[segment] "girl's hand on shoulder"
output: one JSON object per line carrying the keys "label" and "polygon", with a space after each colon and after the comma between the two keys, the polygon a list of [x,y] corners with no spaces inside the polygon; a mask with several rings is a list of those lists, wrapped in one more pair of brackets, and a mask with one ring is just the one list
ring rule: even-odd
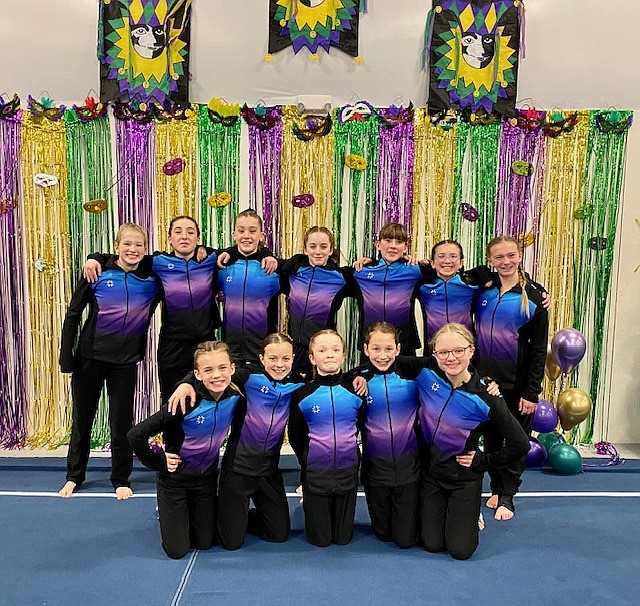
{"label": "girl's hand on shoulder", "polygon": [[405,257],[407,261],[408,265],[417,265],[419,262],[419,260],[415,257],[411,255],[406,255]]}
{"label": "girl's hand on shoulder", "polygon": [[368,395],[368,389],[367,382],[363,377],[359,376],[353,379],[353,387],[357,395],[362,397],[363,396]]}
{"label": "girl's hand on shoulder", "polygon": [[197,262],[201,262],[205,260],[208,256],[208,254],[205,247],[200,245],[196,247],[196,258]]}
{"label": "girl's hand on shoulder", "polygon": [[457,463],[464,467],[469,468],[473,461],[476,451],[470,451],[464,454],[456,455],[456,459]]}
{"label": "girl's hand on shoulder", "polygon": [[494,382],[493,380],[488,383],[487,388],[487,393],[492,396],[500,397],[501,395],[500,389],[498,385],[495,381]]}
{"label": "girl's hand on shoulder", "polygon": [[524,398],[520,398],[519,409],[520,413],[524,415],[525,414],[530,414],[535,412],[537,408],[537,403],[529,401]]}
{"label": "girl's hand on shoulder", "polygon": [[548,310],[550,309],[552,301],[552,299],[548,292],[544,291],[542,293],[542,304],[545,309]]}
{"label": "girl's hand on shoulder", "polygon": [[222,269],[226,268],[227,264],[230,260],[230,256],[228,252],[223,252],[218,256],[217,263],[218,268]]}
{"label": "girl's hand on shoulder", "polygon": [[99,262],[93,259],[88,259],[83,266],[83,275],[86,280],[90,283],[95,283],[98,279],[102,272],[101,266]]}
{"label": "girl's hand on shoulder", "polygon": [[372,259],[367,257],[359,257],[352,265],[355,270],[359,272],[362,271],[362,270],[364,266],[372,261]]}
{"label": "girl's hand on shoulder", "polygon": [[276,258],[272,256],[262,258],[261,266],[266,274],[269,275],[273,274],[276,270],[278,266],[278,262]]}
{"label": "girl's hand on shoulder", "polygon": [[[179,455],[165,452],[167,471],[171,473],[175,472],[181,463],[181,459]],[[163,449],[164,451],[164,444]]]}
{"label": "girl's hand on shoulder", "polygon": [[171,415],[175,415],[179,407],[184,415],[186,414],[187,406],[187,398],[190,398],[192,402],[195,402],[195,397],[196,395],[193,386],[187,383],[181,383],[168,400],[168,408]]}

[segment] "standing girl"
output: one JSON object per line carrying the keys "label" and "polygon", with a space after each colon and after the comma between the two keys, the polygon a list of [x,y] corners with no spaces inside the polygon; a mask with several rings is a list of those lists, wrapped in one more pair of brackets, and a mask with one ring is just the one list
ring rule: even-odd
{"label": "standing girl", "polygon": [[294,366],[297,371],[308,377],[311,369],[308,353],[311,336],[320,330],[327,328],[336,329],[336,315],[347,293],[348,281],[353,274],[352,268],[340,268],[337,264],[338,255],[333,235],[326,227],[313,226],[304,234],[304,254],[295,255],[282,263],[279,273],[287,278],[283,291],[288,295],[289,305],[289,333],[294,343],[295,359]]}
{"label": "standing girl", "polygon": [[[59,492],[62,497],[69,497],[84,482],[89,455],[91,431],[103,385],[106,381],[109,398],[109,420],[111,435],[112,470],[110,479],[119,500],[126,499],[132,496],[129,479],[133,464],[132,452],[126,437],[127,431],[132,427],[134,396],[137,374],[137,364],[145,355],[147,332],[151,316],[158,301],[158,286],[155,278],[142,270],[139,265],[146,251],[147,241],[146,233],[139,225],[127,223],[120,226],[115,241],[116,255],[108,258],[99,279],[93,284],[82,278],[73,295],[63,324],[60,355],[61,372],[73,372],[71,384],[73,404],[71,435],[67,458],[67,481]],[[75,355],[73,349],[83,311],[89,305],[88,317],[82,329]]]}
{"label": "standing girl", "polygon": [[309,357],[315,371],[315,378],[292,396],[289,429],[290,442],[300,462],[306,535],[309,542],[320,547],[325,547],[332,543],[344,545],[350,541],[353,533],[358,480],[358,471],[360,455],[357,442],[357,433],[363,417],[365,405],[362,398],[355,394],[351,385],[341,372],[345,349],[344,341],[334,330],[326,329],[315,334],[310,340]]}
{"label": "standing girl", "polygon": [[399,334],[395,327],[385,322],[375,322],[366,332],[363,352],[370,362],[356,373],[367,380],[368,394],[362,439],[363,447],[362,479],[373,530],[380,541],[393,541],[401,548],[411,547],[417,540],[417,519],[420,483],[418,449],[416,432],[418,404],[417,386],[415,381],[399,371],[395,362],[400,352]]}
{"label": "standing girl", "polygon": [[[198,345],[194,354],[195,396],[184,415],[180,410],[175,416],[169,413],[166,404],[161,410],[130,430],[128,438],[134,451],[143,464],[157,471],[157,490],[158,510],[163,549],[170,558],[180,559],[190,548],[203,550],[212,547],[216,536],[216,495],[218,458],[219,450],[242,400],[241,393],[230,381],[235,368],[226,344],[216,341],[209,341]],[[164,449],[155,451],[150,448],[149,438],[163,432]]]}
{"label": "standing girl", "polygon": [[[421,536],[426,549],[431,552],[448,551],[455,559],[468,559],[478,546],[478,521],[481,504],[482,477],[487,466],[502,471],[502,478],[510,477],[513,462],[526,455],[529,447],[526,435],[509,412],[502,398],[489,395],[485,384],[469,365],[474,353],[473,337],[466,327],[456,323],[444,325],[435,335],[431,343],[438,369],[424,368],[417,377],[420,397],[420,427],[424,446],[421,488]],[[479,437],[490,430],[500,438],[500,447],[490,453],[483,453],[478,448]]]}
{"label": "standing girl", "polygon": [[[291,340],[285,335],[274,333],[264,339],[260,355],[261,366],[238,369],[233,378],[234,384],[244,388],[247,399],[239,407],[226,448],[222,463],[219,492],[219,540],[224,548],[232,550],[240,548],[244,543],[249,521],[249,499],[256,506],[257,528],[266,540],[276,542],[287,541],[290,530],[289,508],[282,475],[279,469],[280,452],[288,419],[292,394],[304,384],[299,377],[290,375],[293,361],[293,348]],[[182,384],[170,400],[183,406],[186,396],[194,397],[190,385]]]}
{"label": "standing girl", "polygon": [[[476,329],[479,355],[478,368],[482,375],[489,376],[500,384],[504,398],[512,414],[520,423],[526,434],[530,436],[545,366],[548,332],[548,314],[542,303],[542,291],[525,276],[521,266],[522,254],[518,242],[513,238],[502,236],[492,239],[487,250],[490,265],[494,267],[498,275],[496,286],[483,292],[476,302]],[[515,509],[513,499],[521,482],[520,478],[525,468],[526,454],[512,464],[507,476],[502,469],[489,468],[492,495],[486,504],[496,510],[495,519],[507,520],[513,517]],[[501,436],[490,433],[485,440],[485,449],[489,454],[500,450]]]}
{"label": "standing girl", "polygon": [[262,218],[253,210],[247,208],[235,217],[233,236],[236,245],[228,250],[230,258],[226,267],[218,271],[218,285],[224,296],[224,307],[222,331],[224,341],[227,342],[239,366],[249,362],[257,363],[262,342],[266,335],[276,331],[278,316],[278,296],[280,292],[280,281],[278,275],[266,273],[262,266],[262,260],[272,255],[270,251],[262,245],[264,235]]}

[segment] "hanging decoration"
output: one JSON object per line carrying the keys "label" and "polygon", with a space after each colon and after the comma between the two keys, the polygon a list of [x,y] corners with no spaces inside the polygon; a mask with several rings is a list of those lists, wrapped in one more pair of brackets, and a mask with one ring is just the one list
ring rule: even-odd
{"label": "hanging decoration", "polygon": [[457,147],[453,201],[451,209],[451,224],[452,238],[462,243],[465,254],[465,263],[469,268],[486,262],[486,246],[495,234],[494,223],[496,211],[495,207],[497,191],[496,174],[498,167],[498,152],[500,144],[501,126],[499,122],[486,125],[473,125],[466,121],[460,121],[457,130]]}
{"label": "hanging decoration", "polygon": [[378,119],[380,123],[378,135],[378,164],[377,205],[374,229],[376,234],[385,222],[400,222],[408,228],[410,238],[412,204],[413,198],[414,137],[413,104],[409,103],[407,107],[392,105],[388,108],[378,109]]}
{"label": "hanging decoration", "polygon": [[209,244],[218,248],[226,247],[232,244],[233,221],[239,210],[239,163],[241,126],[239,105],[227,103],[221,99],[212,99],[208,106],[201,105],[199,109],[198,128],[200,162],[201,208],[202,231],[204,239],[209,238]]}
{"label": "hanging decoration", "polygon": [[[29,368],[25,369],[30,393],[29,444],[34,447],[46,444],[57,445],[64,440],[70,420],[70,409],[68,405],[69,377],[60,373],[58,369],[59,346],[63,321],[71,294],[71,279],[67,189],[67,172],[65,126],[63,120],[52,120],[46,116],[36,117],[30,113],[23,116],[22,142],[21,152],[25,250],[30,335]],[[37,172],[56,176],[58,183],[50,187],[40,187],[34,183],[34,176]]]}
{"label": "hanging decoration", "polygon": [[537,261],[537,248],[531,250],[530,245],[538,238],[540,217],[541,191],[543,183],[545,152],[545,139],[542,129],[546,113],[532,108],[516,111],[515,125],[510,121],[505,121],[502,128],[498,169],[495,223],[495,234],[513,237],[528,245],[523,248],[524,262],[533,255],[533,266]]}
{"label": "hanging decoration", "polygon": [[[268,108],[260,104],[253,108],[249,108],[246,104],[242,107],[241,114],[249,128],[249,206],[257,211],[263,217],[265,237],[267,246],[281,251],[282,242],[278,237],[279,213],[281,190],[281,168],[283,160],[283,142],[282,105]],[[292,199],[293,191],[288,198]]]}
{"label": "hanging decoration", "polygon": [[166,250],[168,246],[166,236],[170,220],[177,216],[187,215],[197,217],[197,189],[198,128],[197,107],[193,106],[188,116],[155,122],[155,178],[157,222],[158,227],[156,244],[160,250]]}
{"label": "hanging decoration", "polygon": [[46,97],[42,97],[40,101],[37,100],[30,95],[28,97],[28,107],[32,116],[39,118],[45,118],[48,120],[53,122],[61,119],[65,111],[66,107],[62,105],[58,107],[54,106],[54,101]]}
{"label": "hanging decoration", "polygon": [[22,112],[19,107],[19,99],[17,95],[7,101],[0,94],[0,192],[0,287],[3,303],[0,307],[0,447],[10,449],[24,447],[27,435],[27,423],[28,403],[26,377],[26,319],[25,310],[27,305],[26,292],[21,269],[25,264],[23,249],[24,219],[20,203],[20,161]]}
{"label": "hanging decoration", "polygon": [[524,48],[520,40],[524,6],[520,0],[498,0],[489,2],[480,0],[433,0],[433,7],[428,15],[423,58],[423,66],[429,63],[428,109],[433,114],[449,108],[467,109],[475,113],[483,110],[488,116],[495,113],[509,117],[514,116],[517,89],[518,55],[520,48]]}
{"label": "hanging decoration", "polygon": [[[618,214],[622,193],[627,133],[633,118],[631,112],[612,110],[603,112],[591,111],[589,118],[590,131],[586,157],[582,205],[593,205],[593,212],[581,221],[582,237],[576,249],[576,264],[574,310],[576,328],[584,333],[588,340],[588,349],[593,352],[590,369],[584,373],[580,367],[577,372],[579,384],[587,383],[590,397],[594,405],[582,430],[578,432],[582,443],[591,443],[601,386],[606,385],[608,368],[607,362],[607,340],[609,327],[607,309],[613,262]],[[606,419],[608,414],[599,417]]]}
{"label": "hanging decoration", "polygon": [[317,60],[320,47],[329,54],[331,47],[336,48],[361,61],[358,52],[358,40],[359,12],[365,10],[365,3],[360,0],[325,0],[321,2],[306,0],[270,0],[269,9],[269,35],[268,54],[264,57],[269,62],[274,54],[292,45],[295,55],[305,47],[312,55],[312,60]]}
{"label": "hanging decoration", "polygon": [[155,101],[162,104],[168,99],[181,105],[188,105],[189,55],[191,0],[101,0],[98,28],[98,59],[101,63],[100,70],[101,87],[99,99],[103,102],[117,101],[124,102],[136,100],[146,102]]}
{"label": "hanging decoration", "polygon": [[420,259],[428,258],[434,243],[451,237],[452,229],[452,218],[453,190],[456,161],[456,149],[458,117],[454,111],[443,112],[430,117],[425,107],[415,110],[414,125],[414,181],[412,254]]}

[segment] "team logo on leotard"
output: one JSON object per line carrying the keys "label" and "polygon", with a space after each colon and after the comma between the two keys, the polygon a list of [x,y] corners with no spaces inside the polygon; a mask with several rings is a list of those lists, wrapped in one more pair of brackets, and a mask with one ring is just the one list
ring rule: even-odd
{"label": "team logo on leotard", "polygon": [[440,385],[436,383],[432,383],[431,388],[431,390],[435,392],[439,391],[440,387]]}
{"label": "team logo on leotard", "polygon": [[487,306],[488,302],[485,298],[481,303],[482,307]]}
{"label": "team logo on leotard", "polygon": [[430,294],[434,296],[437,295],[437,291],[434,289],[433,288],[430,292]]}
{"label": "team logo on leotard", "polygon": [[196,419],[197,424],[204,424],[205,421],[205,417],[203,415],[199,415]]}
{"label": "team logo on leotard", "polygon": [[228,283],[232,282],[233,279],[232,276],[228,276],[226,279],[227,284]]}
{"label": "team logo on leotard", "polygon": [[373,272],[369,272],[366,277],[368,278],[366,279],[372,279],[374,277],[374,273]]}
{"label": "team logo on leotard", "polygon": [[167,266],[167,268],[171,270],[175,267],[173,263],[169,263]]}
{"label": "team logo on leotard", "polygon": [[320,411],[320,406],[316,405],[315,404],[312,408],[312,412],[315,414],[318,414]]}
{"label": "team logo on leotard", "polygon": [[112,280],[108,280],[106,283],[106,284],[108,288],[112,288],[114,286],[114,282]]}
{"label": "team logo on leotard", "polygon": [[372,396],[368,396],[367,399],[367,404],[371,405],[374,401],[373,397]]}
{"label": "team logo on leotard", "polygon": [[267,386],[262,386],[260,390],[261,392],[265,394],[269,393],[270,390],[269,389]]}

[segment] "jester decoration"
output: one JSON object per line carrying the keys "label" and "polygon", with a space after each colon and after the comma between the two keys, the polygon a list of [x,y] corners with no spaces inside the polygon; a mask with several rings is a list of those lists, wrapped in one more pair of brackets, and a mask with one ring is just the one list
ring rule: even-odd
{"label": "jester decoration", "polygon": [[425,50],[425,60],[428,56],[430,77],[428,99],[429,113],[434,114],[453,108],[467,111],[474,114],[514,117],[517,88],[518,57],[520,46],[521,21],[524,9],[522,0],[500,0],[496,1],[478,0],[434,0],[427,22],[427,40]]}
{"label": "jester decoration", "polygon": [[112,101],[140,103],[156,102],[166,107],[173,105],[188,105],[189,50],[191,0],[100,0],[100,18],[98,28],[98,58],[101,63],[101,102],[106,103]]}
{"label": "jester decoration", "polygon": [[364,10],[365,3],[360,0],[270,0],[269,47],[269,55],[276,53],[291,45],[296,54],[305,47],[316,59],[318,49],[323,48],[328,54],[331,45],[354,57],[358,57],[358,32],[359,10]]}

